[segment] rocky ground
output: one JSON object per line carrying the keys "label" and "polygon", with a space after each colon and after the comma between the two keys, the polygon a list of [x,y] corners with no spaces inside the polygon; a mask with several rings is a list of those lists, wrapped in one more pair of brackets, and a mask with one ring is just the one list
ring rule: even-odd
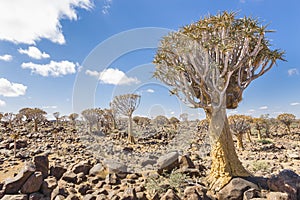
{"label": "rocky ground", "polygon": [[282,131],[271,134],[270,138],[258,141],[253,132],[251,143],[245,139],[245,149],[236,149],[240,159],[246,168],[252,173],[253,177],[247,179],[235,178],[218,193],[212,193],[206,186],[205,178],[210,171],[209,138],[203,133],[196,132],[195,123],[188,124],[182,123],[176,131],[170,128],[152,127],[144,130],[135,126],[135,131],[137,140],[136,144],[128,144],[122,136],[126,133],[122,128],[107,135],[102,134],[101,132],[87,133],[84,125],[78,126],[75,131],[71,126],[64,125],[54,128],[45,125],[40,128],[40,132],[30,132],[24,127],[19,129],[20,135],[16,143],[16,154],[14,158],[14,141],[10,136],[13,131],[2,128],[0,138],[0,199],[86,199],[184,199],[188,200],[203,199],[300,199],[300,169],[300,132],[295,128],[292,134],[286,134]]}

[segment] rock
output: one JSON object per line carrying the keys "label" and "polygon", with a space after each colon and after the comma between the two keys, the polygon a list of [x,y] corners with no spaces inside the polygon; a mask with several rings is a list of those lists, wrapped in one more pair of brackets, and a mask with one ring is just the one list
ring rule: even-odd
{"label": "rock", "polygon": [[100,163],[99,163],[95,165],[90,169],[89,174],[91,176],[95,176],[100,175],[103,171],[104,169],[102,164]]}
{"label": "rock", "polygon": [[127,166],[123,164],[113,160],[105,160],[104,163],[105,168],[109,171],[107,172],[113,174],[111,173],[122,174],[127,173]]}
{"label": "rock", "polygon": [[120,183],[120,180],[116,174],[107,174],[106,179],[105,180],[106,184],[112,185],[116,185]]}
{"label": "rock", "polygon": [[218,199],[228,199],[243,200],[243,193],[248,190],[252,188],[257,189],[258,191],[258,186],[255,184],[244,179],[240,178],[234,178],[225,186],[217,193]]}
{"label": "rock", "polygon": [[44,195],[40,193],[36,192],[37,193],[33,193],[29,195],[29,200],[40,200],[44,199]]}
{"label": "rock", "polygon": [[143,168],[144,167],[148,165],[152,165],[156,164],[156,160],[148,158],[149,159],[146,158],[142,160],[141,160],[140,164]]}
{"label": "rock", "polygon": [[78,189],[78,192],[82,195],[86,195],[88,190],[92,190],[92,186],[88,184],[83,184],[85,185],[80,185]]}
{"label": "rock", "polygon": [[52,191],[51,196],[51,200],[56,199],[58,195],[59,200],[60,198],[65,199],[65,196],[66,198],[69,194],[69,193],[65,187],[66,186],[60,185],[58,186]]}
{"label": "rock", "polygon": [[88,175],[90,170],[92,167],[90,163],[88,162],[90,161],[85,161],[81,162],[77,164],[74,166],[72,171],[76,174],[83,172],[86,175]]}
{"label": "rock", "polygon": [[179,198],[178,195],[171,189],[169,189],[161,198],[160,200],[180,200],[180,196]]}
{"label": "rock", "polygon": [[49,177],[48,176],[49,170],[49,163],[48,156],[46,155],[38,155],[40,156],[35,156],[34,159],[34,163],[36,167],[36,171],[40,171],[42,173],[42,177],[45,178]]}
{"label": "rock", "polygon": [[208,196],[206,196],[206,191],[203,187],[199,186],[188,186],[190,187],[186,187],[184,191],[184,196],[186,200],[193,200],[204,199]]}
{"label": "rock", "polygon": [[66,199],[67,200],[80,200],[80,198],[74,194],[69,195]]}
{"label": "rock", "polygon": [[28,200],[28,196],[25,194],[20,194],[18,195],[5,195],[0,199],[3,200]]}
{"label": "rock", "polygon": [[58,180],[60,179],[67,170],[68,169],[66,169],[61,166],[58,165],[50,167],[50,175],[53,176]]}
{"label": "rock", "polygon": [[[287,193],[277,192],[271,192],[267,194],[267,200],[294,200],[292,199],[290,199],[288,194]],[[295,200],[297,200],[297,199],[293,199]]]}
{"label": "rock", "polygon": [[[300,192],[299,194],[300,188],[300,176],[291,170],[283,170],[277,175],[273,175],[269,178],[268,183],[269,189],[274,191],[277,192],[281,192],[286,193],[289,195],[289,199],[292,200],[300,199]],[[297,195],[298,193],[298,197]]]}
{"label": "rock", "polygon": [[121,200],[137,200],[136,192],[134,188],[126,188],[124,191],[123,196],[122,194]]}
{"label": "rock", "polygon": [[71,183],[75,183],[73,184],[77,183],[77,175],[73,172],[68,172],[64,173],[64,174],[62,178],[62,180],[66,180],[64,181]]}
{"label": "rock", "polygon": [[54,189],[55,188],[56,188],[58,184],[56,178],[51,176],[48,176],[50,177],[46,177],[48,178],[44,180],[42,184],[41,191],[45,196],[50,197],[51,194]]}
{"label": "rock", "polygon": [[28,178],[24,184],[21,189],[21,192],[24,194],[28,194],[36,192],[40,190],[43,181],[43,177],[41,172],[40,171],[36,171],[38,172],[35,172]]}
{"label": "rock", "polygon": [[169,172],[176,168],[180,167],[179,166],[178,158],[179,156],[178,152],[172,152],[158,158],[157,163],[159,167],[158,171],[160,174],[165,170]]}
{"label": "rock", "polygon": [[244,192],[243,199],[244,200],[252,200],[254,198],[258,198],[262,195],[260,195],[260,191],[254,188],[252,188]]}
{"label": "rock", "polygon": [[89,195],[85,195],[83,198],[83,200],[96,200],[96,196],[92,195],[93,194],[87,194]]}
{"label": "rock", "polygon": [[35,170],[35,166],[31,163],[26,163],[24,167],[18,174],[18,175],[10,179],[5,180],[4,187],[4,193],[7,194],[16,194],[20,190],[22,186],[29,177],[33,174]]}
{"label": "rock", "polygon": [[179,161],[179,164],[180,168],[195,168],[195,166],[193,162],[190,158],[189,156],[185,155],[183,157],[182,155]]}

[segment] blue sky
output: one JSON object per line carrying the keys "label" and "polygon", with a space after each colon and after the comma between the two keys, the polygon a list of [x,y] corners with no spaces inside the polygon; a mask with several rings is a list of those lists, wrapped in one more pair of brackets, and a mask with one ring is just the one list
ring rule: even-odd
{"label": "blue sky", "polygon": [[[196,21],[203,16],[225,10],[238,11],[240,17],[245,15],[256,17],[276,31],[268,36],[272,41],[273,47],[285,50],[287,62],[281,62],[265,75],[251,83],[244,93],[243,100],[237,110],[228,110],[228,114],[241,113],[257,116],[266,113],[276,116],[282,112],[288,112],[300,117],[300,65],[299,61],[300,31],[300,3],[296,0],[279,1],[261,0],[243,0],[221,1],[203,0],[199,1],[191,0],[166,0],[162,1],[154,0],[62,0],[18,0],[8,1],[0,0],[0,112],[15,112],[24,107],[38,107],[44,109],[52,118],[52,113],[58,111],[63,115],[67,115],[74,111],[78,112],[84,105],[107,108],[113,96],[127,92],[137,92],[142,95],[140,107],[134,114],[152,116],[159,114],[178,117],[182,112],[191,113],[189,118],[204,118],[203,112],[185,107],[175,96],[170,96],[166,87],[158,81],[151,78],[154,67],[151,63],[158,43],[159,37],[169,30],[176,30],[180,27]],[[134,37],[116,42],[118,38],[132,33]],[[137,43],[138,48],[130,47],[131,43]],[[113,44],[108,47],[104,44]],[[127,49],[120,53],[122,48]],[[143,32],[142,36],[139,31]]]}

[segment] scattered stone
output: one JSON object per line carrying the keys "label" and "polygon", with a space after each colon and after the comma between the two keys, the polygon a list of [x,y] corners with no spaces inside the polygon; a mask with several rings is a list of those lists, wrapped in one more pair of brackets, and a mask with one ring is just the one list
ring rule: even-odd
{"label": "scattered stone", "polygon": [[46,155],[38,155],[40,156],[35,156],[34,159],[34,163],[36,167],[36,170],[41,172],[43,178],[47,178],[49,173],[49,163],[48,156]]}
{"label": "scattered stone", "polygon": [[40,171],[36,171],[28,178],[24,184],[21,189],[21,192],[24,194],[28,194],[36,192],[40,190],[43,180],[43,176],[41,172]]}
{"label": "scattered stone", "polygon": [[176,168],[180,167],[179,166],[178,158],[179,156],[178,152],[172,152],[158,158],[157,162],[158,166],[159,166],[158,171],[160,174],[164,172],[162,171],[166,171],[165,170],[169,172]]}
{"label": "scattered stone", "polygon": [[40,200],[44,199],[44,195],[38,192],[34,193],[33,193],[29,195],[29,200]]}
{"label": "scattered stone", "polygon": [[100,175],[103,171],[104,169],[102,164],[100,163],[99,163],[95,165],[90,169],[89,174],[91,176],[95,176]]}
{"label": "scattered stone", "polygon": [[127,166],[123,164],[113,160],[105,160],[104,162],[104,166],[105,166],[108,172],[108,173],[112,173],[121,174],[127,173]]}
{"label": "scattered stone", "polygon": [[277,192],[271,192],[267,194],[267,200],[298,200],[296,199],[290,199],[288,194],[287,193]]}
{"label": "scattered stone", "polygon": [[44,180],[42,184],[41,191],[45,196],[50,197],[51,194],[54,189],[55,188],[56,188],[58,184],[56,178],[51,176],[50,176],[45,179]]}
{"label": "scattered stone", "polygon": [[242,200],[243,198],[243,193],[248,190],[252,188],[257,189],[258,191],[258,186],[255,184],[244,179],[240,178],[234,178],[225,186],[217,193],[218,199],[231,199]]}
{"label": "scattered stone", "polygon": [[20,194],[16,195],[4,195],[1,200],[28,200],[28,196],[25,194]]}
{"label": "scattered stone", "polygon": [[74,166],[72,171],[76,174],[81,173],[81,172],[85,174],[86,175],[88,175],[90,170],[92,167],[90,163],[88,162],[90,161],[83,161],[79,163]]}
{"label": "scattered stone", "polygon": [[67,170],[67,169],[64,168],[64,167],[57,165],[50,167],[50,175],[53,176],[58,180],[60,179]]}
{"label": "scattered stone", "polygon": [[35,166],[31,163],[26,163],[24,167],[18,174],[18,175],[10,179],[6,179],[5,183],[4,184],[4,193],[7,194],[16,194],[20,190],[22,186],[25,182],[35,171]]}
{"label": "scattered stone", "polygon": [[171,189],[169,189],[161,198],[160,200],[180,200],[180,197]]}
{"label": "scattered stone", "polygon": [[73,184],[77,183],[77,175],[73,172],[68,172],[64,173],[64,174],[62,178],[62,180],[64,180],[70,183],[75,183]]}

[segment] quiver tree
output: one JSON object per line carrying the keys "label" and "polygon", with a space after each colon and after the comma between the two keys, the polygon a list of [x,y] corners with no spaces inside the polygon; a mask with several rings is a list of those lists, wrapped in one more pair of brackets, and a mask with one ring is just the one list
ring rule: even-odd
{"label": "quiver tree", "polygon": [[103,118],[104,116],[105,124],[104,122],[105,129],[110,130],[112,129],[113,130],[117,128],[115,117],[116,117],[116,114],[113,109],[104,109]]}
{"label": "quiver tree", "polygon": [[13,133],[9,136],[13,139],[14,143],[14,157],[16,157],[17,142],[18,138],[19,140],[20,134],[19,132],[15,132]]}
{"label": "quiver tree", "polygon": [[45,115],[47,114],[44,110],[37,108],[32,108],[34,109],[30,109],[27,111],[28,113],[29,120],[30,119],[34,121],[34,131],[37,132],[38,130],[38,123],[43,122],[41,121],[45,120]]}
{"label": "quiver tree", "polygon": [[262,130],[266,128],[266,123],[265,119],[261,118],[254,118],[253,121],[254,128],[258,131],[257,134],[258,140],[261,140],[262,138]]}
{"label": "quiver tree", "polygon": [[12,126],[13,119],[14,121],[15,114],[14,114],[10,112],[9,113],[5,113],[2,118],[2,119],[8,123],[10,128],[14,128]]}
{"label": "quiver tree", "polygon": [[181,114],[180,114],[179,118],[188,125],[188,113],[183,113]]}
{"label": "quiver tree", "polygon": [[113,100],[110,105],[111,105],[111,108],[116,111],[116,112],[128,117],[128,140],[130,143],[134,143],[135,142],[134,137],[132,134],[132,115],[134,111],[138,108],[140,101],[140,95],[132,94],[127,94],[123,95],[115,96]]}
{"label": "quiver tree", "polygon": [[154,125],[155,124],[157,128],[162,127],[164,129],[165,126],[169,124],[169,119],[166,117],[162,115],[160,115],[156,116],[153,120]]}
{"label": "quiver tree", "polygon": [[76,119],[80,116],[76,113],[72,113],[68,116],[73,126],[74,129],[76,124]]}
{"label": "quiver tree", "polygon": [[175,117],[171,117],[169,120],[169,122],[173,127],[174,130],[176,130],[178,126],[178,125],[180,122],[180,120]]}
{"label": "quiver tree", "polygon": [[60,114],[59,112],[54,112],[53,115],[55,117],[56,121],[56,126],[60,125],[59,124],[59,120]]}
{"label": "quiver tree", "polygon": [[210,174],[208,180],[211,189],[218,190],[230,181],[232,177],[238,176],[243,177],[250,175],[248,171],[243,167],[236,154],[226,115],[226,109],[234,109],[242,99],[242,93],[249,86],[252,81],[261,76],[266,72],[271,69],[278,59],[283,60],[284,51],[270,49],[269,40],[265,37],[265,33],[267,33],[266,26],[261,26],[257,20],[249,17],[240,18],[236,18],[236,13],[223,12],[215,16],[208,16],[192,24],[185,26],[178,31],[170,33],[162,39],[153,62],[156,66],[156,70],[153,75],[172,88],[169,91],[183,101],[195,108],[203,108],[210,123],[210,128],[209,133],[211,140],[212,147],[211,152],[212,162]]}
{"label": "quiver tree", "polygon": [[83,111],[82,112],[81,114],[86,121],[89,127],[89,133],[92,133],[93,126],[96,124],[97,124],[98,120],[98,113],[94,111],[96,110],[94,109],[87,109]]}
{"label": "quiver tree", "polygon": [[278,114],[277,118],[279,121],[285,125],[288,131],[288,133],[291,133],[290,125],[294,122],[296,118],[295,115],[287,113],[284,113],[279,115]]}
{"label": "quiver tree", "polygon": [[228,119],[230,126],[231,129],[235,134],[237,138],[237,144],[238,148],[243,149],[244,149],[243,142],[243,135],[248,132],[249,134],[249,129],[251,129],[251,120],[252,118],[248,116],[242,115],[233,115],[228,118]]}

